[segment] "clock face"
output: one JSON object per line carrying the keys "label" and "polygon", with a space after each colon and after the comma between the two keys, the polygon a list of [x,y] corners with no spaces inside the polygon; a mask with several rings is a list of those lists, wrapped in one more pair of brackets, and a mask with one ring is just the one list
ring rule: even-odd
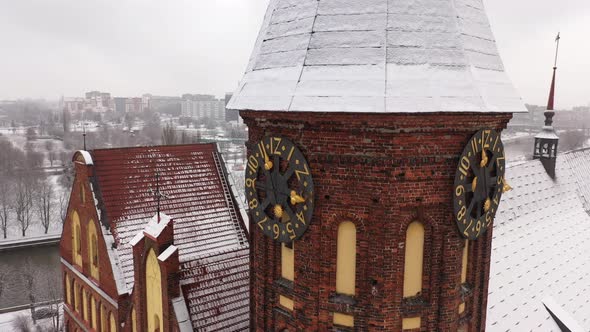
{"label": "clock face", "polygon": [[493,130],[481,130],[473,136],[464,149],[460,158],[455,178],[453,195],[454,199],[454,214],[459,231],[464,238],[475,240],[491,226],[500,201],[504,186],[505,160],[503,144],[500,138],[500,134]]}
{"label": "clock face", "polygon": [[300,150],[288,139],[281,137],[265,137],[255,146],[248,158],[248,164],[246,170],[245,190],[251,218],[265,235],[283,243],[289,243],[302,237],[309,226],[312,217],[314,205],[313,192],[313,182],[309,166]]}

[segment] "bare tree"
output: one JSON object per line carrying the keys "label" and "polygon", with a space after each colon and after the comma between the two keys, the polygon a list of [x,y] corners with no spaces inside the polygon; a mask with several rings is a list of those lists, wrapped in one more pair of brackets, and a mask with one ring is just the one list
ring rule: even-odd
{"label": "bare tree", "polygon": [[54,160],[55,162],[58,158],[57,159],[57,154],[54,150],[48,152],[48,158],[50,162],[50,165],[53,166]]}
{"label": "bare tree", "polygon": [[167,123],[165,127],[162,130],[162,144],[165,145],[172,145],[177,143],[177,137],[176,132],[174,127],[171,123]]}
{"label": "bare tree", "polygon": [[13,203],[13,184],[9,177],[5,176],[0,176],[0,228],[3,234],[3,238],[6,239],[8,230],[10,213],[10,210]]}
{"label": "bare tree", "polygon": [[67,216],[68,205],[69,203],[69,198],[70,192],[67,190],[63,190],[60,196],[59,197],[59,214],[62,224],[66,222],[65,221]]}
{"label": "bare tree", "polygon": [[21,231],[22,236],[26,237],[26,232],[31,224],[33,216],[33,203],[34,183],[36,180],[32,172],[24,171],[18,177],[16,182],[14,206],[18,225]]}
{"label": "bare tree", "polygon": [[60,331],[61,324],[60,323],[60,307],[62,302],[62,298],[63,290],[59,287],[60,283],[59,273],[51,273],[50,276],[45,279],[46,283],[45,287],[46,297],[49,302],[49,311],[51,315],[51,319],[52,327],[51,331]]}
{"label": "bare tree", "polygon": [[0,270],[0,298],[2,298],[3,291],[4,291],[7,280],[7,277],[9,273],[6,269],[2,269],[4,270]]}
{"label": "bare tree", "polygon": [[52,151],[54,147],[54,142],[51,140],[46,140],[45,143],[45,147],[48,152]]}
{"label": "bare tree", "polygon": [[14,318],[11,325],[12,325],[13,331],[20,332],[32,332],[33,328],[31,326],[31,321],[29,317],[25,314],[20,314]]}
{"label": "bare tree", "polygon": [[36,191],[35,203],[40,219],[42,225],[44,229],[44,233],[47,235],[51,220],[53,192],[53,186],[48,179],[38,182],[38,187]]}

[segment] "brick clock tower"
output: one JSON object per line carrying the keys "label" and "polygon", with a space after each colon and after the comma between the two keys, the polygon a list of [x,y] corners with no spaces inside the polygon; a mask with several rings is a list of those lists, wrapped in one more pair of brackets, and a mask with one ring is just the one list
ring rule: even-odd
{"label": "brick clock tower", "polygon": [[350,0],[271,0],[248,69],[228,107],[239,111],[249,129],[246,195],[249,204],[251,247],[251,331],[482,331],[485,326],[493,219],[504,189],[509,188],[504,177],[505,160],[500,134],[514,113],[525,111],[504,70],[481,0],[464,1]]}

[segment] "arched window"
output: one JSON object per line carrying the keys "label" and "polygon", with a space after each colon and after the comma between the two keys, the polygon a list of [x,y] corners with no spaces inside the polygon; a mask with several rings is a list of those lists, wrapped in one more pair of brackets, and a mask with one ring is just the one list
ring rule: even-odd
{"label": "arched window", "polygon": [[336,292],[342,294],[353,296],[355,295],[356,263],[356,228],[353,222],[342,222],[338,227],[337,250],[336,284]]}
{"label": "arched window", "polygon": [[84,189],[84,183],[82,182],[80,182],[79,191],[80,189],[80,199],[82,204],[85,204],[86,202],[86,193]]}
{"label": "arched window", "polygon": [[116,332],[117,330],[116,321],[114,316],[112,312],[110,314],[110,332]]}
{"label": "arched window", "polygon": [[78,213],[75,210],[72,214],[72,245],[73,259],[74,263],[80,267],[82,267],[82,259],[81,250],[82,252],[81,243],[81,234],[80,221]]}
{"label": "arched window", "polygon": [[161,328],[160,319],[158,315],[154,315],[153,330],[153,332],[160,332]]}
{"label": "arched window", "polygon": [[83,289],[82,290],[82,316],[84,320],[84,321],[88,321],[88,300],[87,291]]}
{"label": "arched window", "polygon": [[422,223],[418,222],[412,222],[409,226],[406,233],[405,256],[404,277],[403,298],[412,297],[418,295],[422,290],[423,261],[424,245],[424,227]]}
{"label": "arched window", "polygon": [[153,249],[150,249],[146,261],[146,294],[148,331],[151,332],[158,331],[161,329],[159,317],[162,317],[162,306],[161,273],[159,263]]}
{"label": "arched window", "polygon": [[291,248],[283,243],[281,246],[281,274],[282,278],[290,281],[294,281],[294,245],[295,244],[291,243]]}
{"label": "arched window", "polygon": [[137,321],[135,308],[133,308],[131,312],[131,316],[132,332],[137,332]]}
{"label": "arched window", "polygon": [[100,313],[101,321],[100,319],[101,327],[101,332],[107,332],[108,326],[107,317],[107,313],[106,306],[103,304],[100,309]]}
{"label": "arched window", "polygon": [[91,306],[90,310],[91,318],[91,326],[93,329],[97,329],[97,319],[98,315],[97,308],[97,304],[95,299],[91,294]]}
{"label": "arched window", "polygon": [[80,306],[81,303],[80,298],[80,286],[78,282],[76,281],[74,281],[74,308],[76,312],[81,313]]}
{"label": "arched window", "polygon": [[88,259],[90,263],[90,267],[91,277],[98,281],[99,279],[99,267],[97,243],[97,230],[95,224],[95,222],[91,219],[88,225]]}
{"label": "arched window", "polygon": [[66,303],[71,305],[72,304],[71,299],[71,285],[69,276],[66,273],[65,275],[65,283],[66,299]]}
{"label": "arched window", "polygon": [[[467,281],[468,255],[468,244],[469,244],[468,240],[465,240],[462,257],[461,281],[461,284],[465,284]],[[459,311],[458,309],[459,314],[462,314],[465,310],[465,302],[462,302],[459,306]]]}

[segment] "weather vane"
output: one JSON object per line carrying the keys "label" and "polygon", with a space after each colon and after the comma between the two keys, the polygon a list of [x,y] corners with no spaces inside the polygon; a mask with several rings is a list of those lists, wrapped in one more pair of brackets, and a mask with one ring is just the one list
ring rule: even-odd
{"label": "weather vane", "polygon": [[85,124],[83,124],[83,150],[86,150],[86,135]]}
{"label": "weather vane", "polygon": [[553,74],[549,98],[547,106],[547,110],[552,111],[554,110],[554,105],[555,85],[556,73],[559,48],[559,44],[561,37],[559,31],[558,34],[555,40],[556,44],[555,60],[554,61]]}
{"label": "weather vane", "polygon": [[156,171],[156,190],[150,189],[150,191],[154,196],[157,202],[157,210],[158,224],[160,221],[160,202],[162,198],[168,198],[168,196],[160,191],[159,185],[160,173]]}

